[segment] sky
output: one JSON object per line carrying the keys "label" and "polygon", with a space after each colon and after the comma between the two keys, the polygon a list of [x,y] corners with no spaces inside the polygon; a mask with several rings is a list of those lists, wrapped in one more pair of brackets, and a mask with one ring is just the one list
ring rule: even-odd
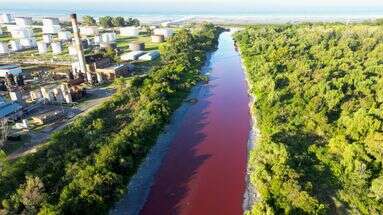
{"label": "sky", "polygon": [[383,0],[0,0],[0,8],[13,9],[18,9],[22,8],[27,9],[48,9],[52,8],[71,9],[75,9],[116,10],[120,10],[150,12],[164,12],[168,11],[179,12],[234,12],[258,12],[264,10],[290,11],[299,10],[330,10],[337,11],[348,10],[351,8],[354,10],[367,10],[383,12]]}

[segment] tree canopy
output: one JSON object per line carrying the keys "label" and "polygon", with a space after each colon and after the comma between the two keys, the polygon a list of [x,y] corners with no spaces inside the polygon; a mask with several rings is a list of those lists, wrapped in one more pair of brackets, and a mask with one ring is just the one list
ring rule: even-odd
{"label": "tree canopy", "polygon": [[382,165],[383,155],[383,29],[377,24],[301,24],[299,25],[262,25],[250,27],[236,34],[236,40],[241,52],[250,84],[250,93],[256,97],[253,108],[261,134],[250,157],[251,182],[261,196],[249,214],[383,214],[382,184],[383,172]]}

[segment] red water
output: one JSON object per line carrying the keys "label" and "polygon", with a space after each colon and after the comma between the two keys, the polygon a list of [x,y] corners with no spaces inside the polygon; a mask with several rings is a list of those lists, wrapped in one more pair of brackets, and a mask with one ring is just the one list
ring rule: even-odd
{"label": "red water", "polygon": [[241,67],[240,57],[236,51],[230,33],[226,32],[221,35],[218,49],[212,56],[210,62],[211,70],[209,84],[204,86],[197,97],[198,103],[190,107],[182,120],[181,127],[172,142],[169,150],[156,176],[155,181],[145,205],[141,212],[142,215],[169,215],[174,214],[197,215],[226,215],[243,214],[242,206],[245,187],[245,179],[247,156],[247,143],[250,127],[250,117],[248,105],[249,101],[244,74]]}

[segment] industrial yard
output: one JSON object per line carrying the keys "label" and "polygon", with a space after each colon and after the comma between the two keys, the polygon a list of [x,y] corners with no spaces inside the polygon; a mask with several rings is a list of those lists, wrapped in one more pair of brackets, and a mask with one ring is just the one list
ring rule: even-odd
{"label": "industrial yard", "polygon": [[112,83],[116,78],[143,75],[159,62],[160,55],[159,48],[162,43],[172,36],[176,29],[166,24],[162,26],[144,26],[138,25],[106,28],[95,24],[89,25],[77,19],[76,14],[69,15],[67,20],[61,20],[57,18],[45,17],[41,20],[34,20],[30,17],[19,17],[8,14],[0,14],[0,96],[1,140],[0,145],[7,154],[9,159],[13,159],[36,150],[54,132],[60,130],[78,116],[87,113],[112,96],[114,92]]}

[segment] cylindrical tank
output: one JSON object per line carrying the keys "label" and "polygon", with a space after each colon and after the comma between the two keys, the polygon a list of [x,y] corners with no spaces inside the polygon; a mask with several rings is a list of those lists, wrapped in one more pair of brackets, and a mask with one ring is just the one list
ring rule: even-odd
{"label": "cylindrical tank", "polygon": [[129,44],[129,49],[132,51],[143,51],[145,48],[145,44],[141,42],[133,42]]}
{"label": "cylindrical tank", "polygon": [[53,54],[61,54],[62,50],[61,43],[59,42],[52,42],[51,45]]}
{"label": "cylindrical tank", "polygon": [[49,34],[45,34],[41,37],[43,38],[43,42],[48,44],[52,42],[52,36]]}
{"label": "cylindrical tank", "polygon": [[38,41],[40,42],[37,42],[37,45],[39,54],[43,54],[47,52],[48,50],[47,44],[42,41]]}
{"label": "cylindrical tank", "polygon": [[153,43],[160,43],[164,42],[164,35],[153,35],[152,34],[151,39]]}
{"label": "cylindrical tank", "polygon": [[120,28],[120,33],[122,36],[135,37],[139,36],[139,29],[136,27],[124,27]]}
{"label": "cylindrical tank", "polygon": [[154,29],[154,35],[162,35],[165,37],[163,38],[168,38],[173,35],[173,30],[169,28],[157,28],[159,29]]}

